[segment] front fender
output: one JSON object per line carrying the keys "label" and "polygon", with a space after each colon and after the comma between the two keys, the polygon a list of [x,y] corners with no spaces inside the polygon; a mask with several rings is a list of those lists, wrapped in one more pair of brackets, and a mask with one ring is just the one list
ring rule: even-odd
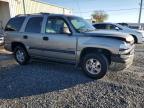
{"label": "front fender", "polygon": [[117,39],[113,39],[100,37],[80,37],[78,40],[77,52],[76,61],[78,65],[80,61],[80,56],[82,52],[85,48],[92,48],[103,49],[107,50],[113,54],[118,54],[119,52],[119,48],[121,43],[122,45],[123,41]]}

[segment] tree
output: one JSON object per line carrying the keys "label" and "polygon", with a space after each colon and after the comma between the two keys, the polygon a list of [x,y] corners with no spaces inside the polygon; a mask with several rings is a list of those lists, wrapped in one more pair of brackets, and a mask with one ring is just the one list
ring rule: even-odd
{"label": "tree", "polygon": [[93,20],[95,20],[97,22],[103,22],[108,19],[108,14],[106,12],[102,11],[94,11],[92,15],[91,15]]}

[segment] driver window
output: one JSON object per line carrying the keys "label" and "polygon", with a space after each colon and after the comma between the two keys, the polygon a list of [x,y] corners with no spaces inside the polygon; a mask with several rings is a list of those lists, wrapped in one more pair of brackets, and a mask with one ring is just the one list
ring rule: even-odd
{"label": "driver window", "polygon": [[70,32],[69,28],[65,21],[63,19],[59,18],[49,18],[47,22],[45,31],[46,33],[59,34],[69,34]]}
{"label": "driver window", "polygon": [[111,24],[108,24],[106,27],[106,29],[111,30],[116,30],[116,26]]}

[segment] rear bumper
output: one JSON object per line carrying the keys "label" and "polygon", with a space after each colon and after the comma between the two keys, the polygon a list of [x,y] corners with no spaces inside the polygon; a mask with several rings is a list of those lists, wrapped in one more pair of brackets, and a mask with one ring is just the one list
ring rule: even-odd
{"label": "rear bumper", "polygon": [[122,55],[114,55],[111,57],[112,61],[110,66],[109,69],[113,71],[119,71],[127,68],[131,66],[133,62],[134,56],[134,49],[130,52],[128,53],[130,54]]}

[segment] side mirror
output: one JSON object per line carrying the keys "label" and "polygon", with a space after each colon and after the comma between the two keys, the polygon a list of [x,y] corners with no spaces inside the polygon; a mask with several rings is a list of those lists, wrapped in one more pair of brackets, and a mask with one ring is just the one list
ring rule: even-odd
{"label": "side mirror", "polygon": [[119,31],[120,29],[117,27],[115,27],[115,30]]}
{"label": "side mirror", "polygon": [[71,32],[67,33],[63,33],[69,36],[73,35],[72,34]]}
{"label": "side mirror", "polygon": [[72,35],[72,34],[68,27],[64,27],[63,30],[64,34],[66,34],[70,36]]}
{"label": "side mirror", "polygon": [[120,29],[117,27],[115,27],[115,30],[119,31]]}

